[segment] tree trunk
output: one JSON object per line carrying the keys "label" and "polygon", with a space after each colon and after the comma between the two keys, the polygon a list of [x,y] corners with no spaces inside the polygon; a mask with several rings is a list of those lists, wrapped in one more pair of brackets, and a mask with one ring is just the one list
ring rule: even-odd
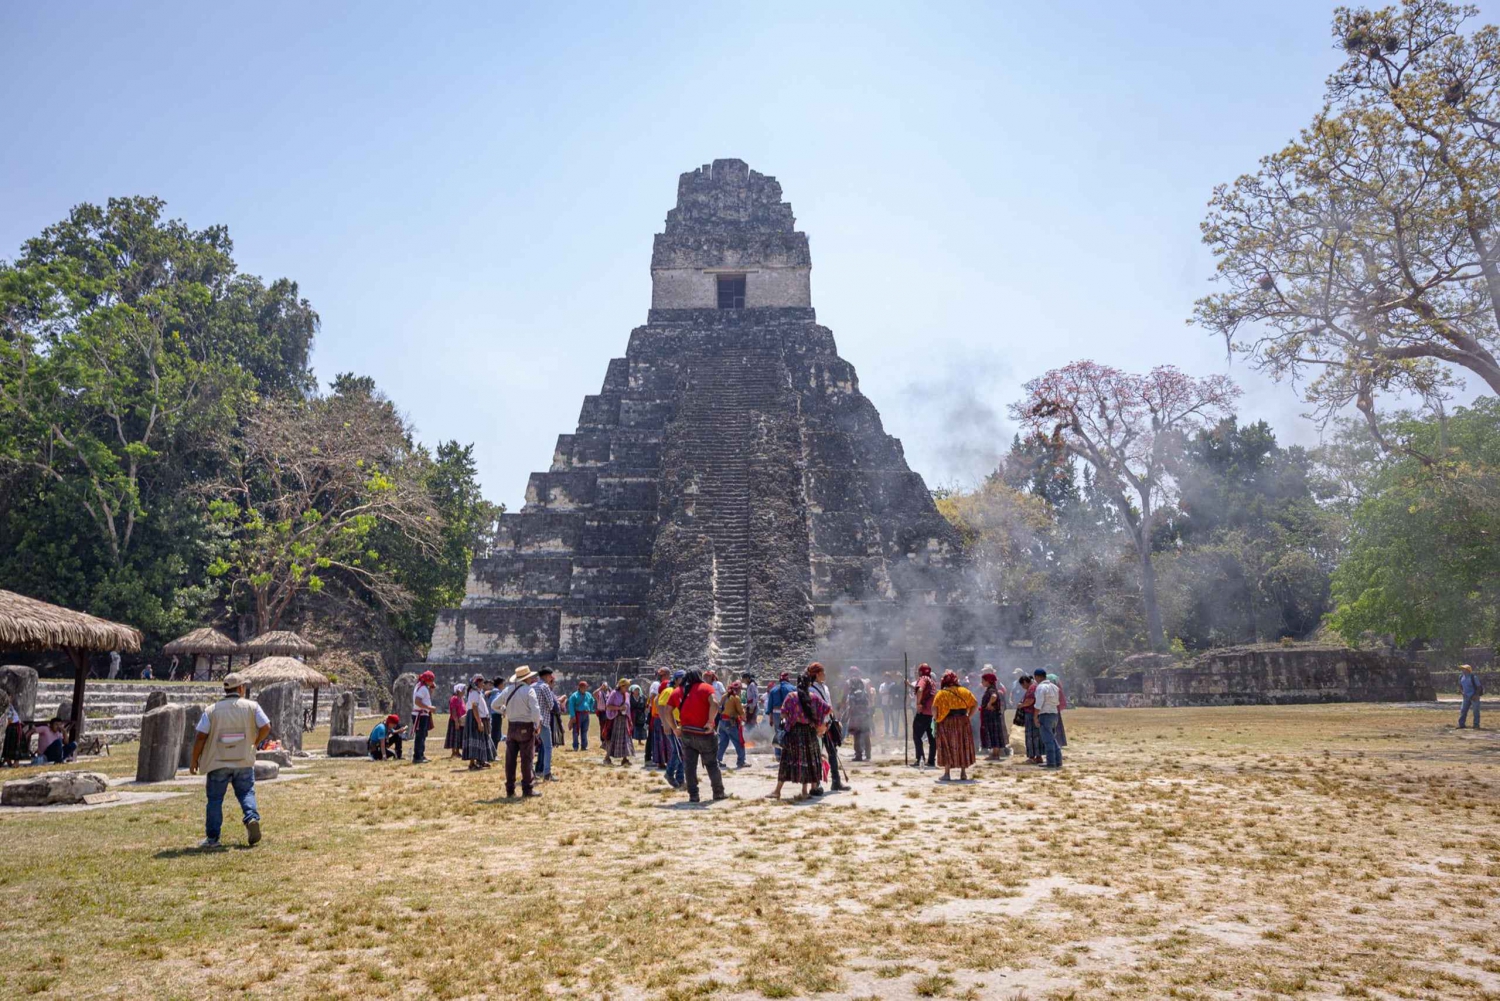
{"label": "tree trunk", "polygon": [[1137,544],[1141,575],[1142,597],[1148,632],[1148,640],[1153,651],[1160,652],[1165,651],[1166,645],[1156,591],[1156,578],[1149,548],[1149,540],[1144,544]]}

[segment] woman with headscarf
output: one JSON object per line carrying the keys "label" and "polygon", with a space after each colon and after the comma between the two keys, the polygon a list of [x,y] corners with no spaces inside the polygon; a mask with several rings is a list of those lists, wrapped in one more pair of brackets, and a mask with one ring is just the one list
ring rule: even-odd
{"label": "woman with headscarf", "polygon": [[463,728],[462,757],[469,762],[470,771],[491,767],[494,760],[494,745],[489,734],[490,710],[486,696],[485,689],[488,683],[482,675],[474,675],[464,698],[465,719]]}
{"label": "woman with headscarf", "polygon": [[802,673],[793,692],[784,699],[781,708],[784,736],[776,786],[769,798],[780,799],[783,786],[789,780],[803,786],[799,798],[807,798],[811,787],[821,782],[823,769],[822,740],[830,708],[820,694],[813,689],[813,677]]}
{"label": "woman with headscarf", "polygon": [[609,765],[613,757],[619,757],[621,765],[627,765],[633,754],[634,739],[630,714],[629,679],[619,678],[615,689],[607,694],[604,699],[608,736],[605,740],[605,755],[602,763]]}
{"label": "woman with headscarf", "polygon": [[648,727],[647,704],[642,688],[638,683],[631,683],[628,689],[632,735],[633,740],[644,741],[648,739],[649,734]]}
{"label": "woman with headscarf", "polygon": [[1005,692],[998,685],[997,673],[987,664],[981,676],[984,686],[979,702],[980,728],[980,746],[989,752],[987,756],[988,760],[997,760],[1009,752],[1005,718],[1006,701]]}
{"label": "woman with headscarf", "polygon": [[936,724],[937,764],[944,769],[940,781],[951,781],[951,769],[957,768],[961,771],[960,779],[967,781],[967,769],[973,765],[976,759],[973,736],[969,716],[977,709],[977,701],[971,692],[961,685],[955,672],[946,670],[941,679],[940,688],[933,701],[934,720]]}
{"label": "woman with headscarf", "polygon": [[450,758],[460,758],[462,753],[463,729],[466,708],[465,695],[466,687],[464,683],[455,683],[449,702],[448,723],[443,746],[451,751]]}
{"label": "woman with headscarf", "polygon": [[1025,747],[1028,764],[1044,764],[1044,752],[1040,728],[1035,710],[1035,683],[1032,677],[1024,675],[1019,679],[1023,694],[1017,709],[1015,723],[1024,726]]}
{"label": "woman with headscarf", "polygon": [[927,767],[935,766],[936,743],[933,731],[933,703],[938,687],[932,677],[932,669],[926,662],[918,665],[918,680],[912,685],[915,704],[912,730],[915,749],[915,766],[920,768],[922,764],[924,738],[928,745]]}

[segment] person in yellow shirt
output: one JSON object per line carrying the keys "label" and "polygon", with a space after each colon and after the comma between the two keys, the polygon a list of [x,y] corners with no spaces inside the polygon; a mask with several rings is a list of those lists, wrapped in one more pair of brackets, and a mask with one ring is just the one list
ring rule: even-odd
{"label": "person in yellow shirt", "polygon": [[674,789],[682,788],[686,783],[685,760],[678,727],[680,721],[678,709],[671,705],[671,696],[679,690],[686,671],[676,669],[670,677],[670,683],[663,686],[658,697],[658,714],[668,753],[668,758],[665,778]]}
{"label": "person in yellow shirt", "polygon": [[942,675],[939,690],[933,700],[933,717],[937,728],[936,741],[936,763],[944,769],[940,782],[951,782],[951,769],[960,769],[960,781],[968,781],[967,768],[974,765],[976,758],[973,733],[969,717],[977,708],[977,701],[972,693],[960,684],[956,672],[948,671]]}

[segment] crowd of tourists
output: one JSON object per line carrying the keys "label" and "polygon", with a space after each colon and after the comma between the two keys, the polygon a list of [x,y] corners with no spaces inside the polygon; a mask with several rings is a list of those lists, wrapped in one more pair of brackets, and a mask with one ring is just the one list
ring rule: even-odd
{"label": "crowd of tourists", "polygon": [[[1019,671],[1008,688],[988,664],[975,685],[950,670],[939,675],[922,663],[910,685],[892,674],[879,681],[850,666],[835,694],[823,665],[815,662],[795,678],[786,671],[765,689],[751,672],[726,682],[714,671],[658,668],[650,681],[625,678],[595,686],[580,678],[565,695],[556,690],[553,669],[522,666],[513,675],[488,678],[478,673],[451,688],[443,748],[477,772],[503,762],[506,796],[540,796],[539,784],[553,781],[553,754],[564,746],[585,754],[592,744],[605,766],[628,766],[640,755],[643,769],[660,772],[672,788],[686,790],[689,802],[702,802],[701,770],[713,800],[725,799],[724,770],[747,768],[748,735],[758,727],[770,743],[777,776],[775,799],[789,782],[804,796],[815,797],[849,788],[844,754],[857,762],[870,761],[878,711],[886,738],[913,736],[917,768],[942,768],[941,782],[966,781],[980,750],[992,761],[1011,755],[1011,727],[1021,730],[1027,763],[1061,768],[1066,700],[1056,674]],[[412,696],[408,727],[393,713],[375,727],[367,739],[371,758],[401,758],[406,740],[412,741],[412,763],[428,762],[427,742],[440,708],[434,672],[420,674]],[[902,714],[912,711],[909,727]]]}

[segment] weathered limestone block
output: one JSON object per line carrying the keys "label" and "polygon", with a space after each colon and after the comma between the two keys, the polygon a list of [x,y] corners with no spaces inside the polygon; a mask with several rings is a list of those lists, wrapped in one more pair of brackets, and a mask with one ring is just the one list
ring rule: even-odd
{"label": "weathered limestone block", "polygon": [[361,757],[367,755],[367,738],[363,736],[351,735],[330,736],[327,751],[327,757]]}
{"label": "weathered limestone block", "polygon": [[166,692],[158,689],[148,692],[145,703],[145,711],[147,712],[168,704],[168,697]]}
{"label": "weathered limestone block", "polygon": [[294,752],[302,749],[302,693],[299,683],[292,681],[286,681],[267,686],[254,697],[270,720],[270,737],[280,742],[283,749]]}
{"label": "weathered limestone block", "polygon": [[290,753],[283,750],[264,750],[257,752],[256,757],[257,761],[268,761],[276,764],[283,769],[289,769],[293,767],[293,761]]}
{"label": "weathered limestone block", "polygon": [[142,718],[136,777],[136,782],[157,782],[170,780],[176,776],[182,741],[183,713],[179,706],[161,706],[146,712]]}
{"label": "weathered limestone block", "polygon": [[190,768],[192,751],[197,735],[197,725],[203,714],[206,707],[199,705],[189,705],[180,707],[183,715],[183,730],[178,767],[182,769]]}
{"label": "weathered limestone block", "polygon": [[330,715],[330,736],[347,736],[353,734],[355,717],[356,703],[355,696],[352,691],[345,691],[339,693],[334,697]]}
{"label": "weathered limestone block", "polygon": [[410,722],[413,694],[417,684],[417,675],[413,673],[403,673],[396,678],[392,686],[393,698],[393,705],[390,712],[397,714],[405,722]]}
{"label": "weathered limestone block", "polygon": [[[67,698],[60,701],[59,705],[55,714],[57,718],[67,721],[71,721],[73,710],[73,702],[71,698]],[[86,715],[80,723],[78,738],[81,739],[88,729],[88,721]]]}
{"label": "weathered limestone block", "polygon": [[66,771],[48,773],[21,780],[6,782],[0,789],[0,805],[18,807],[57,805],[82,803],[85,796],[103,793],[107,787],[106,776],[98,773]]}
{"label": "weathered limestone block", "polygon": [[38,674],[33,668],[19,665],[0,666],[0,690],[4,690],[10,697],[11,703],[24,721],[34,718],[38,683]]}
{"label": "weathered limestone block", "polygon": [[273,780],[279,777],[280,768],[277,762],[257,760],[254,766],[254,777],[257,782]]}

